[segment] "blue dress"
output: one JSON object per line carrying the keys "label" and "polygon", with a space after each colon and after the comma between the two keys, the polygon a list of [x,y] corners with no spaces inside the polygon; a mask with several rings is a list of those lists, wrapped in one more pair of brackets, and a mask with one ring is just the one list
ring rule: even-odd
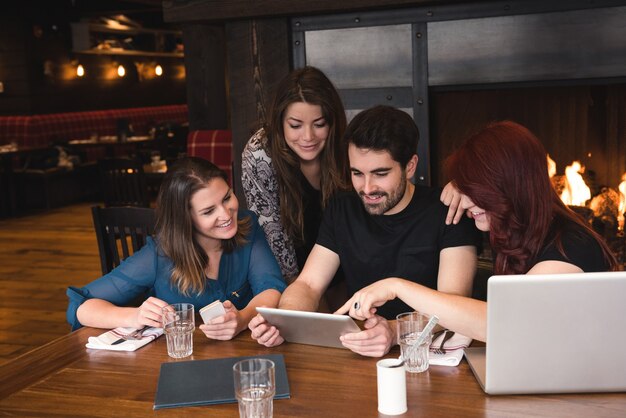
{"label": "blue dress", "polygon": [[178,303],[185,302],[194,304],[196,310],[216,300],[224,301],[229,300],[240,310],[246,307],[253,297],[266,290],[273,289],[282,292],[286,287],[279,267],[254,214],[250,211],[239,210],[239,219],[251,216],[252,229],[247,238],[247,244],[230,253],[222,253],[217,280],[206,279],[205,290],[200,294],[183,295],[172,283],[170,277],[173,266],[172,260],[163,255],[153,238],[147,238],[147,244],[109,273],[81,288],[69,287],[67,293],[69,304],[66,314],[67,320],[72,326],[73,330],[82,327],[76,316],[77,309],[85,300],[93,298],[104,299],[118,306],[123,306],[139,297],[148,293],[168,303]]}

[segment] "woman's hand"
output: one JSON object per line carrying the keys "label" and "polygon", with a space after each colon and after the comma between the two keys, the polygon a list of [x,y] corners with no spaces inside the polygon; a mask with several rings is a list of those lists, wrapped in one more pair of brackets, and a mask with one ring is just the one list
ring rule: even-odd
{"label": "woman's hand", "polygon": [[158,327],[162,327],[162,308],[168,305],[168,303],[160,299],[153,297],[149,297],[137,308],[137,312],[134,327],[138,329],[144,326]]}
{"label": "woman's hand", "polygon": [[223,340],[229,340],[233,338],[246,328],[247,324],[243,323],[243,319],[241,314],[233,304],[229,301],[224,301],[223,305],[226,311],[225,314],[212,319],[208,324],[203,324],[199,326],[200,330],[210,339]]}
{"label": "woman's hand", "polygon": [[395,285],[395,278],[389,278],[374,283],[358,291],[341,307],[334,314],[342,314],[349,313],[350,316],[356,319],[365,320],[374,316],[378,307],[383,305],[386,301],[391,300],[396,298]]}

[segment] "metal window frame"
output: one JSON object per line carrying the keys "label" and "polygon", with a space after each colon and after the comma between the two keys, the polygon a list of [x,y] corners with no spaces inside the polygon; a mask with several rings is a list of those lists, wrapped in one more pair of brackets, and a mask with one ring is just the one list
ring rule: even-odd
{"label": "metal window frame", "polygon": [[[626,0],[597,0],[593,2],[586,0],[515,0],[443,5],[427,7],[401,8],[390,10],[343,13],[330,15],[292,17],[290,21],[291,33],[292,59],[294,68],[300,68],[306,65],[306,45],[305,32],[310,31],[406,24],[412,24],[413,86],[408,88],[396,87],[383,87],[338,90],[347,109],[359,109],[382,103],[397,107],[412,108],[415,120],[420,130],[420,139],[417,152],[420,159],[414,181],[418,184],[431,185],[429,108],[428,61],[428,50],[427,27],[430,22],[555,12],[603,8],[626,5]],[[593,83],[606,83],[623,82],[623,77],[588,80]],[[495,86],[487,85],[454,86],[455,89],[489,88]],[[558,83],[579,83],[584,80],[545,81],[549,86]],[[541,85],[542,81],[534,82],[507,83],[507,85]],[[438,85],[437,89],[446,88]]]}

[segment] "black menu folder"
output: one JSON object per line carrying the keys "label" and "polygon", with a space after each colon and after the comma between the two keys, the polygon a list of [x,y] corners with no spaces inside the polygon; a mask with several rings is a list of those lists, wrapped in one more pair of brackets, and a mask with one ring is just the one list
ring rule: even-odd
{"label": "black menu folder", "polygon": [[264,358],[275,362],[276,393],[274,399],[287,399],[291,396],[283,354],[270,354],[257,356],[237,357],[164,363],[161,366],[157,389],[154,404],[154,409],[171,408],[189,406],[195,406],[237,402],[234,389],[233,365],[240,360],[251,358]]}

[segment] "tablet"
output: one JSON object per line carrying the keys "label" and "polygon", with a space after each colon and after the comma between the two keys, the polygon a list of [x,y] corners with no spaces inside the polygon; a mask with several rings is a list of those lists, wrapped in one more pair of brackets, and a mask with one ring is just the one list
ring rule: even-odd
{"label": "tablet", "polygon": [[339,348],[345,348],[340,342],[339,337],[343,334],[362,331],[350,316],[313,312],[299,311],[261,307],[255,308],[269,323],[273,325],[279,330],[282,337],[289,342]]}

